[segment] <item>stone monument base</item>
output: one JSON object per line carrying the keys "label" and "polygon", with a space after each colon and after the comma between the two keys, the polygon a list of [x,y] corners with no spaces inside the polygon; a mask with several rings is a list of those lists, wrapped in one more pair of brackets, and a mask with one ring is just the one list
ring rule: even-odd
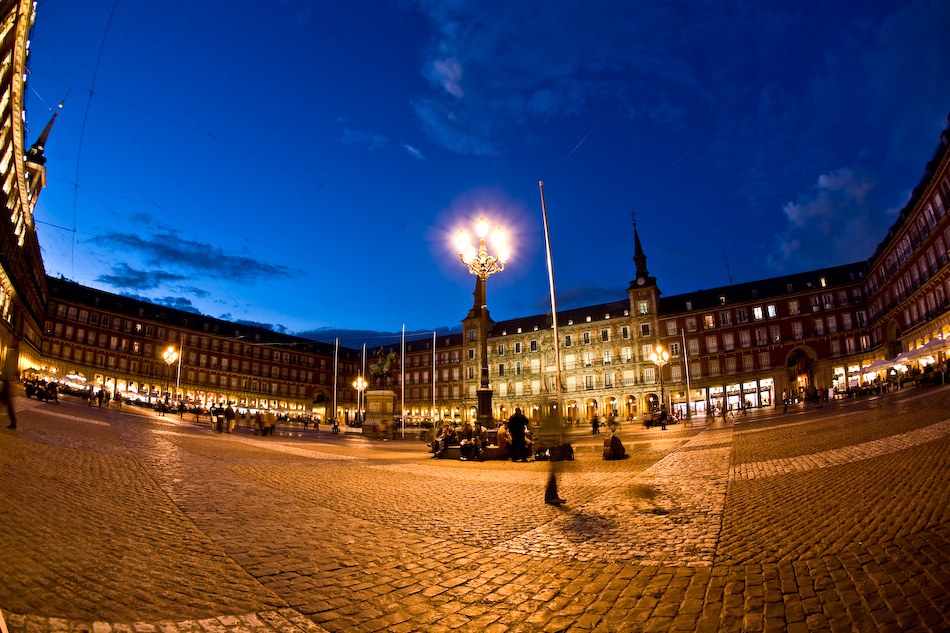
{"label": "stone monument base", "polygon": [[[363,425],[363,435],[393,437],[395,426],[394,412],[395,404],[395,393],[391,390],[374,390],[365,392],[365,419]],[[386,429],[385,433],[381,432],[384,427]]]}

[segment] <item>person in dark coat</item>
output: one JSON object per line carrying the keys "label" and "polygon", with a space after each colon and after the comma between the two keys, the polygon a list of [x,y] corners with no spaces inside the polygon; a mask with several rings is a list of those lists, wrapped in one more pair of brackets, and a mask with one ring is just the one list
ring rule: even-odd
{"label": "person in dark coat", "polygon": [[6,404],[7,413],[11,423],[5,428],[12,429],[16,429],[17,425],[10,382],[7,378],[0,381],[0,403]]}
{"label": "person in dark coat", "polygon": [[514,414],[508,419],[508,431],[511,438],[511,455],[512,461],[518,461],[519,457],[522,462],[527,462],[527,448],[525,438],[525,433],[529,423],[528,419],[523,415],[520,408],[516,408]]}

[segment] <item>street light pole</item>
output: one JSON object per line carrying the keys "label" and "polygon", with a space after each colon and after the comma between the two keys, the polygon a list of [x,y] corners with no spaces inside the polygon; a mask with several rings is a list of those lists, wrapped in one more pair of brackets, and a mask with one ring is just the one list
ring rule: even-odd
{"label": "street light pole", "polygon": [[168,368],[177,361],[179,357],[179,355],[173,346],[169,346],[164,352],[162,356],[165,363],[166,363],[165,378],[165,392],[166,404],[168,401]]}
{"label": "street light pole", "polygon": [[359,376],[356,381],[353,382],[353,386],[357,391],[358,398],[357,399],[357,419],[362,422],[363,421],[362,414],[361,403],[361,399],[363,391],[369,384],[364,380],[362,376]]}
{"label": "street light pole", "polygon": [[492,391],[490,387],[487,353],[487,301],[486,280],[490,275],[504,270],[509,251],[501,228],[496,229],[493,236],[493,245],[495,249],[495,255],[489,255],[486,246],[485,238],[488,232],[488,223],[484,218],[480,218],[476,224],[476,232],[481,242],[478,250],[471,244],[464,230],[460,231],[455,240],[462,262],[468,267],[470,272],[478,277],[479,292],[478,301],[480,305],[480,346],[481,360],[480,385],[477,394],[478,409],[477,420],[483,426],[488,427],[493,426],[492,401]]}
{"label": "street light pole", "polygon": [[660,408],[661,412],[665,410],[665,396],[663,378],[663,368],[667,363],[669,359],[669,353],[659,345],[657,345],[655,351],[651,353],[651,360],[658,368],[661,390],[661,399]]}

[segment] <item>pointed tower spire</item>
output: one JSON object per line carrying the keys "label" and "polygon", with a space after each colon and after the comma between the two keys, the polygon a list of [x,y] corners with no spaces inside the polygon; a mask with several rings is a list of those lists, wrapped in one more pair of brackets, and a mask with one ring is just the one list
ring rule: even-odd
{"label": "pointed tower spire", "polygon": [[[66,96],[63,101],[59,103],[57,109],[44,129],[40,136],[27,153],[26,160],[37,165],[45,165],[46,159],[44,154],[44,150],[47,139],[60,109],[63,107]],[[69,91],[67,91],[67,98]]]}
{"label": "pointed tower spire", "polygon": [[643,251],[636,228],[634,226],[635,236],[635,254],[633,259],[636,264],[636,271],[637,277],[646,278],[650,276],[646,266],[646,257]]}

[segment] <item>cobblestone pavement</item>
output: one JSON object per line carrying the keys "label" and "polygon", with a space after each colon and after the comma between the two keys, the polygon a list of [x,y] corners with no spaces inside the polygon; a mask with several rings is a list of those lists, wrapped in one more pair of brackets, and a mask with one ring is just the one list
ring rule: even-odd
{"label": "cobblestone pavement", "polygon": [[[468,462],[432,460],[419,440],[384,441],[290,429],[275,437],[255,437],[243,426],[230,435],[210,434],[207,422],[158,416],[147,410],[90,407],[67,397],[59,405],[17,397],[19,429],[0,432],[0,610],[11,633],[86,631],[93,633],[240,633],[358,631],[784,631],[950,630],[950,413],[950,385],[800,408],[653,430],[627,425],[620,432],[630,459],[602,461],[602,437],[572,429],[577,460],[557,463]],[[543,487],[554,466],[565,507],[542,504]]]}

